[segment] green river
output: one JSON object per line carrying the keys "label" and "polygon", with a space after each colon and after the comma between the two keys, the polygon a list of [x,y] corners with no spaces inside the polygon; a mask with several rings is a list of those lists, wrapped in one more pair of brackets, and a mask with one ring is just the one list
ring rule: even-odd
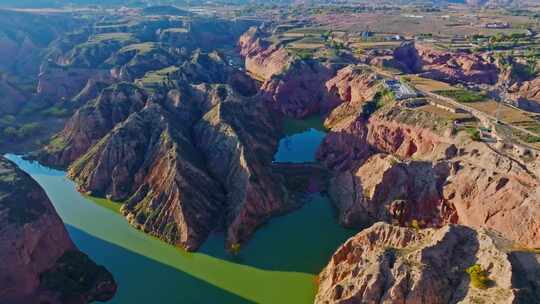
{"label": "green river", "polygon": [[[114,274],[119,286],[118,293],[110,303],[132,304],[147,303],[205,303],[220,304],[235,303],[312,303],[316,289],[315,276],[327,263],[331,255],[353,232],[342,228],[336,221],[333,209],[325,197],[317,195],[299,210],[272,220],[258,230],[250,242],[244,245],[238,256],[230,256],[224,249],[224,236],[218,234],[212,235],[198,253],[189,253],[147,235],[131,227],[117,211],[119,205],[102,199],[88,199],[76,191],[74,183],[67,179],[64,172],[47,168],[13,155],[6,155],[34,178],[44,188],[64,222],[71,237],[78,247],[98,263],[107,267]],[[324,135],[321,128],[313,128],[310,123],[289,122],[286,126],[288,134],[282,141],[275,160],[297,162],[314,160],[315,150]]]}

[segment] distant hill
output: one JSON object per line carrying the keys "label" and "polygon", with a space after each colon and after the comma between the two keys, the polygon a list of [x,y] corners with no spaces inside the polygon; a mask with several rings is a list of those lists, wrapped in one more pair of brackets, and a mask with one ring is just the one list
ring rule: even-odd
{"label": "distant hill", "polygon": [[169,15],[184,16],[188,16],[192,15],[192,13],[188,11],[180,9],[174,6],[168,5],[160,5],[158,6],[153,6],[147,7],[142,10],[142,14],[145,15]]}
{"label": "distant hill", "polygon": [[147,5],[148,1],[134,0],[2,0],[0,3],[0,7],[28,8],[51,8],[62,7],[68,5],[76,5],[84,6],[97,5],[112,6],[121,5],[138,6],[142,6]]}

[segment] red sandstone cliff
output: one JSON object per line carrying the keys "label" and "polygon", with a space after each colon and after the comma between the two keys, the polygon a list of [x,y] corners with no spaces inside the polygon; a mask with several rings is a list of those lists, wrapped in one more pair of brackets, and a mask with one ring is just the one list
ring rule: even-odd
{"label": "red sandstone cliff", "polygon": [[338,104],[339,100],[329,93],[324,85],[326,81],[333,77],[335,71],[330,67],[322,64],[316,60],[302,59],[288,51],[279,44],[271,44],[264,40],[264,34],[254,27],[247,32],[239,39],[240,54],[245,58],[246,71],[254,78],[262,82],[258,97],[268,102],[273,109],[289,117],[302,118],[314,114],[327,112]]}
{"label": "red sandstone cliff", "polygon": [[[530,247],[538,247],[540,243],[538,215],[540,211],[540,184],[535,163],[514,157],[510,152],[497,150],[485,143],[474,142],[462,133],[452,135],[453,124],[427,112],[407,108],[392,102],[385,105],[368,118],[363,115],[364,105],[370,100],[364,100],[356,104],[344,103],[329,114],[325,126],[331,130],[319,148],[318,159],[335,173],[329,188],[329,194],[340,211],[340,221],[347,226],[366,227],[380,220],[408,226],[414,219],[426,226],[438,227],[445,223],[458,223],[473,227],[489,227],[502,233],[506,238]],[[357,89],[366,92],[374,87],[367,82]],[[347,111],[340,110],[346,104],[352,107]]]}
{"label": "red sandstone cliff", "polygon": [[[0,157],[0,261],[0,302],[16,304],[61,303],[89,303],[96,300],[105,301],[113,297],[116,290],[116,285],[111,274],[102,267],[98,266],[77,250],[69,237],[63,224],[46,195],[39,185],[12,163]],[[76,288],[82,288],[84,292],[75,294],[71,289],[82,283],[71,278],[69,272],[70,267],[86,267],[78,273],[87,285]],[[62,281],[63,285],[55,284]]]}

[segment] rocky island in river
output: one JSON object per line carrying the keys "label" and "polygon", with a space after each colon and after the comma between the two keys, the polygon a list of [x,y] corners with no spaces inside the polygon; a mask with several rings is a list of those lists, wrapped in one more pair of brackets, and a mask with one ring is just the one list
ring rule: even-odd
{"label": "rocky island in river", "polygon": [[337,303],[540,303],[540,83],[538,3],[524,1],[447,3],[442,1],[372,3],[355,1],[337,4],[321,1],[300,5],[286,1],[274,5],[246,2],[173,3],[166,6],[151,0],[134,3],[120,0],[107,3],[88,1],[69,5],[59,0],[0,4],[0,153],[0,220],[0,304],[37,303],[149,303]]}

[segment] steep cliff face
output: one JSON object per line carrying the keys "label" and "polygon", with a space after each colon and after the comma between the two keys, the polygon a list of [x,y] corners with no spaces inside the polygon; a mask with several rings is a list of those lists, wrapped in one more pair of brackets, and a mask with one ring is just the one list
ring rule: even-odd
{"label": "steep cliff face", "polygon": [[289,117],[302,118],[314,114],[327,112],[339,103],[338,98],[328,92],[324,84],[335,74],[334,69],[324,65],[315,60],[303,60],[295,55],[291,54],[284,48],[277,44],[271,44],[264,40],[264,34],[256,28],[252,28],[239,39],[240,54],[245,58],[246,71],[254,78],[262,82],[258,97],[268,102],[273,109]]}
{"label": "steep cliff face", "polygon": [[535,79],[518,84],[511,88],[512,98],[510,98],[514,101],[514,105],[522,109],[529,111],[536,112],[540,112],[540,77]]}
{"label": "steep cliff face", "polygon": [[83,155],[91,147],[95,144],[117,124],[123,121],[131,114],[140,110],[144,107],[148,95],[141,89],[133,85],[126,83],[121,83],[107,88],[102,91],[97,98],[91,101],[76,112],[69,120],[66,124],[63,131],[55,136],[50,144],[44,148],[38,157],[42,162],[59,167],[65,167]]}
{"label": "steep cliff face", "polygon": [[[499,231],[507,238],[527,246],[536,247],[540,244],[538,235],[540,206],[539,181],[531,166],[493,149],[483,143],[474,143],[459,137],[447,137],[416,121],[407,123],[387,115],[376,115],[366,122],[357,121],[347,129],[333,133],[326,138],[318,154],[323,162],[338,172],[331,181],[330,193],[340,210],[342,222],[347,225],[363,226],[379,219],[408,226],[413,220],[421,221],[424,225],[437,227],[446,222],[458,223],[474,227],[488,227]],[[379,172],[375,176],[369,172]],[[379,190],[382,196],[375,195]],[[394,159],[386,154],[398,157]]]}
{"label": "steep cliff face", "polygon": [[194,250],[204,241],[209,232],[217,227],[219,223],[220,210],[224,200],[220,185],[208,176],[204,169],[204,163],[190,141],[182,131],[181,126],[176,126],[174,120],[157,104],[151,104],[142,110],[129,116],[126,120],[118,125],[70,167],[69,174],[78,184],[81,190],[120,201],[127,201],[122,211],[134,226],[174,244],[179,245],[189,250]]}
{"label": "steep cliff face", "polygon": [[[91,261],[82,253],[78,251],[70,239],[64,226],[46,195],[39,185],[12,163],[0,157],[0,260],[0,303],[89,303],[96,300],[105,301],[113,297],[116,290],[116,285],[112,276],[107,270]],[[70,277],[70,270],[77,267],[79,277]],[[85,279],[85,285],[80,282],[78,278]]]}
{"label": "steep cliff face", "polygon": [[368,71],[361,67],[351,65],[339,70],[336,76],[327,81],[325,85],[328,92],[338,100],[340,104],[332,110],[326,118],[324,123],[326,128],[337,130],[348,127],[353,121],[357,119],[358,110],[367,102],[372,101],[376,94],[380,88],[380,80],[377,75]]}
{"label": "steep cliff face", "polygon": [[284,48],[277,45],[272,45],[264,40],[265,34],[255,27],[252,27],[240,37],[239,42],[240,53],[245,59],[245,67],[247,72],[251,74],[254,78],[264,82],[272,78],[272,76],[280,74],[293,62],[293,59]]}
{"label": "steep cliff face", "polygon": [[422,71],[423,65],[422,59],[414,43],[410,42],[405,42],[393,51],[393,58],[396,62],[396,68],[400,68],[402,70],[407,73],[418,73]]}
{"label": "steep cliff face", "polygon": [[323,65],[316,61],[308,60],[296,60],[282,74],[273,76],[261,86],[259,97],[268,102],[273,109],[289,117],[298,118],[304,118],[313,114],[325,113],[339,104],[339,99],[328,92],[325,86],[325,82],[331,78],[333,74],[333,70]]}
{"label": "steep cliff face", "polygon": [[111,83],[111,78],[109,70],[101,70],[93,68],[89,69],[85,68],[65,68],[51,64],[45,64],[41,69],[38,79],[37,93],[42,99],[56,102],[64,100],[68,100],[76,96],[86,85],[89,80],[99,81],[100,82]]}
{"label": "steep cliff face", "polygon": [[[491,147],[487,143],[474,142],[462,133],[453,136],[452,123],[429,112],[406,108],[394,102],[388,102],[367,118],[364,112],[367,101],[356,103],[343,103],[328,115],[325,125],[330,131],[322,143],[316,157],[333,172],[329,188],[330,196],[340,212],[340,221],[346,226],[365,227],[380,220],[408,227],[414,221],[419,222],[421,226],[438,227],[446,223],[457,223],[473,227],[488,227],[499,231],[507,238],[527,246],[536,247],[540,244],[538,236],[539,224],[538,218],[540,196],[537,190],[540,184],[535,163],[511,155]],[[348,111],[341,110],[345,105],[350,106]],[[364,93],[371,86],[362,86]]]}
{"label": "steep cliff face", "polygon": [[458,222],[471,227],[488,227],[499,231],[507,238],[528,247],[536,248],[540,246],[540,237],[538,233],[540,229],[540,182],[537,176],[529,169],[529,165],[495,151],[481,144],[471,144],[464,148],[458,147],[463,150],[452,163],[453,169],[443,188],[443,198],[453,205],[459,218]]}
{"label": "steep cliff face", "polygon": [[415,220],[425,226],[438,227],[445,223],[456,222],[458,218],[453,206],[442,199],[441,189],[446,180],[449,169],[447,164],[433,164],[429,162],[415,161],[401,162],[392,156],[384,154],[376,154],[366,160],[364,164],[355,171],[347,171],[337,174],[331,179],[329,191],[330,196],[340,211],[340,220],[345,226],[367,227],[380,220],[402,226],[408,225]]}
{"label": "steep cliff face", "polygon": [[[381,223],[377,223],[349,240],[337,250],[330,262],[318,277],[320,283],[315,303],[490,303],[519,303],[520,295],[538,288],[538,266],[534,266],[524,274],[514,268],[517,264],[508,254],[507,242],[496,233],[489,230],[476,231],[466,227],[451,225],[436,229],[416,230],[412,228],[402,228]],[[522,284],[515,282],[518,276],[528,277],[527,283],[533,285],[528,290]],[[472,269],[479,269],[478,273],[469,275]],[[534,259],[534,254],[528,254]]]}
{"label": "steep cliff face", "polygon": [[341,106],[333,110],[325,121],[325,125],[330,131],[322,143],[317,153],[317,158],[329,168],[337,170],[345,170],[357,166],[370,155],[377,152],[393,154],[401,158],[417,157],[423,155],[435,155],[443,153],[451,141],[445,139],[442,135],[451,127],[451,123],[439,119],[435,116],[425,112],[415,111],[396,105],[388,104],[369,118],[365,118],[363,107],[365,103],[361,103],[357,105],[350,104],[349,111],[341,111]]}
{"label": "steep cliff face", "polygon": [[277,123],[272,115],[264,105],[258,102],[253,102],[242,103],[230,101],[218,105],[205,115],[195,128],[195,138],[197,145],[205,155],[205,160],[210,171],[220,182],[224,187],[227,194],[227,209],[228,239],[229,243],[239,243],[245,241],[254,231],[261,224],[271,216],[287,209],[284,192],[281,185],[281,177],[272,173],[271,168],[273,154],[277,147],[279,134],[276,129]]}

